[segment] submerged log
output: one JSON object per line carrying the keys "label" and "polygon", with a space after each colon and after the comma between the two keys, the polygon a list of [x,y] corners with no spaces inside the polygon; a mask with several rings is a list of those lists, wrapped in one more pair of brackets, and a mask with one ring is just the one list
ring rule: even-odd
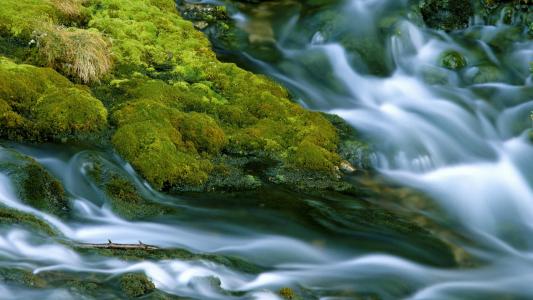
{"label": "submerged log", "polygon": [[80,243],[79,246],[83,248],[109,249],[129,250],[130,249],[152,250],[156,250],[160,249],[159,247],[152,245],[144,244],[140,240],[138,244],[128,244],[114,243],[110,240],[108,240],[108,243]]}

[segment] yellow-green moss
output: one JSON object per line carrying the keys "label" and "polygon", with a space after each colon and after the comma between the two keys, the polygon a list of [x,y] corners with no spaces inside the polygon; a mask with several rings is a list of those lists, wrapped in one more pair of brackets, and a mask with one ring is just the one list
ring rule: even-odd
{"label": "yellow-green moss", "polygon": [[176,125],[182,136],[185,143],[191,143],[198,152],[206,152],[212,154],[217,154],[226,145],[226,138],[224,132],[213,118],[203,113],[190,112],[182,115],[182,117],[178,119]]}
{"label": "yellow-green moss", "polygon": [[[114,100],[112,120],[118,128],[113,138],[113,144],[119,152],[156,187],[186,184],[203,184],[212,170],[212,160],[224,151],[241,155],[257,155],[274,158],[288,168],[302,168],[306,170],[331,173],[338,159],[335,153],[338,140],[335,128],[318,113],[306,111],[289,100],[287,90],[265,77],[242,70],[235,65],[217,61],[206,38],[176,13],[171,0],[147,1],[99,0],[91,7],[92,13],[90,25],[108,34],[113,41],[113,52],[116,56],[117,64],[132,65],[149,70],[165,65],[170,80],[153,80],[138,74],[122,73],[123,79],[114,82]],[[315,154],[309,158],[301,158],[304,153]]]}
{"label": "yellow-green moss", "polygon": [[[51,0],[7,0],[10,12],[16,9],[32,10],[32,15],[25,19],[10,16],[4,11],[0,13],[0,30],[8,35],[27,36],[36,30],[38,24],[52,24],[53,34],[37,35],[37,62],[51,66],[70,77],[85,82],[102,77],[107,68],[89,74],[69,69],[73,60],[65,59],[70,50],[92,44],[88,40],[78,43],[78,36],[112,41],[110,50],[116,66],[109,81],[94,89],[104,90],[105,102],[112,113],[112,123],[116,129],[111,140],[117,151],[156,188],[162,188],[186,185],[200,186],[206,183],[213,169],[213,162],[226,154],[270,159],[286,170],[293,169],[331,174],[339,160],[336,154],[338,141],[336,130],[321,114],[307,111],[290,101],[288,93],[284,88],[266,77],[245,71],[233,64],[222,63],[217,60],[206,37],[178,15],[173,0],[96,0],[87,2],[86,7],[81,6],[83,1]],[[11,138],[21,136],[58,136],[97,131],[106,126],[106,110],[90,93],[80,88],[50,69],[18,65],[6,60],[0,60],[0,133]],[[87,29],[61,27],[57,25],[72,25],[71,16],[79,14],[86,18]],[[89,61],[88,66],[98,65]]]}
{"label": "yellow-green moss", "polygon": [[160,188],[183,184],[194,185],[199,185],[205,182],[212,167],[210,162],[201,158],[196,155],[182,151],[183,143],[180,132],[168,125],[163,125],[153,121],[145,121],[128,124],[120,127],[117,131],[113,138],[113,143],[119,152],[137,168],[145,178],[156,187]]}
{"label": "yellow-green moss", "polygon": [[177,71],[183,74],[200,72],[202,65],[195,65],[200,58],[214,60],[216,56],[210,51],[209,44],[203,34],[195,30],[190,22],[183,20],[176,14],[174,1],[162,0],[155,1],[145,0],[99,0],[91,7],[92,15],[89,25],[107,34],[113,38],[113,52],[118,62],[124,64],[131,64],[146,67],[157,65],[171,64]]}
{"label": "yellow-green moss", "polygon": [[95,132],[105,128],[107,121],[107,111],[99,100],[93,97],[86,89],[76,86],[59,74],[51,69],[34,67],[29,65],[17,64],[5,58],[0,58],[0,135],[12,138],[23,138],[42,139]]}

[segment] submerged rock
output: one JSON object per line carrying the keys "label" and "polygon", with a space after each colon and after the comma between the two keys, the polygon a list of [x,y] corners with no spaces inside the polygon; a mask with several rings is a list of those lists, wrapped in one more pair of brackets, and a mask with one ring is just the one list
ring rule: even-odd
{"label": "submerged rock", "polygon": [[0,161],[0,170],[10,178],[17,192],[20,199],[27,204],[39,210],[62,217],[66,217],[70,211],[68,198],[61,183],[55,178],[36,161],[29,157],[12,150],[2,149],[4,155],[9,157]]}
{"label": "submerged rock", "polygon": [[456,70],[464,68],[467,64],[467,62],[464,56],[460,53],[456,51],[448,51],[444,53],[443,53],[441,57],[441,65],[446,68],[453,70]]}

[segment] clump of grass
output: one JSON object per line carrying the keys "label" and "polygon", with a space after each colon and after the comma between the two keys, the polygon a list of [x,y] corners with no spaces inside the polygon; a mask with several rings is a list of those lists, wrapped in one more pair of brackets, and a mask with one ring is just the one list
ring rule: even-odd
{"label": "clump of grass", "polygon": [[112,69],[113,64],[109,42],[105,39],[101,33],[96,30],[89,30],[44,24],[39,32],[36,32],[36,39],[39,58],[45,66],[51,67],[74,79],[83,83],[88,83],[98,81]]}
{"label": "clump of grass", "polygon": [[77,18],[83,17],[85,14],[85,10],[83,6],[83,4],[87,2],[86,0],[50,0],[53,6],[65,16],[73,20]]}

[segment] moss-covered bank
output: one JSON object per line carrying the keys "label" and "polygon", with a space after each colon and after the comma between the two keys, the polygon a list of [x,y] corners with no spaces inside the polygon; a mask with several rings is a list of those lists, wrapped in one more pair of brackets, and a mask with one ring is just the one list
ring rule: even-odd
{"label": "moss-covered bank", "polygon": [[[323,184],[307,184],[306,188],[315,187],[335,189],[340,181],[339,166],[342,160],[338,152],[339,138],[337,130],[322,114],[306,110],[290,101],[288,91],[266,77],[245,71],[234,65],[218,61],[206,37],[189,22],[180,17],[172,0],[127,0],[60,1],[6,0],[0,15],[0,40],[11,47],[0,47],[0,54],[10,58],[0,58],[0,134],[3,138],[36,141],[47,140],[64,141],[69,138],[97,141],[103,145],[109,141],[124,158],[156,188],[167,190],[254,189],[277,172],[299,183],[310,177]],[[108,111],[111,124],[106,123]]]}

